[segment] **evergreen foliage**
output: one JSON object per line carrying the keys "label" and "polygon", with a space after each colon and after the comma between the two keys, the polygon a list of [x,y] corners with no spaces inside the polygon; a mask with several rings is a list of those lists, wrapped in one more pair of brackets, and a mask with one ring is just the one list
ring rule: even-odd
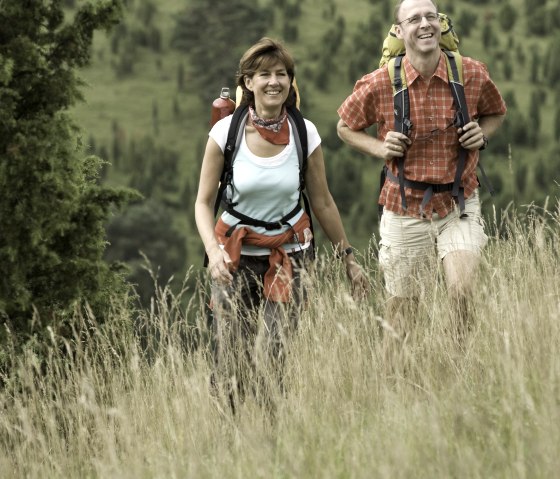
{"label": "evergreen foliage", "polygon": [[531,99],[529,109],[529,118],[531,126],[532,138],[532,145],[536,144],[538,137],[538,133],[540,129],[541,125],[541,103],[543,98],[543,94],[540,91],[536,90],[531,93]]}
{"label": "evergreen foliage", "polygon": [[[528,32],[534,35],[544,36],[549,33],[550,21],[550,14],[552,10],[548,9],[545,1],[543,2],[539,1],[535,3],[535,7],[528,11],[527,16],[527,22]],[[556,10],[558,7],[556,4]]]}
{"label": "evergreen foliage", "polygon": [[469,10],[463,10],[459,16],[456,22],[456,31],[460,32],[461,38],[465,38],[470,36],[472,29],[477,26],[478,15],[476,13]]}
{"label": "evergreen foliage", "polygon": [[227,2],[219,0],[193,0],[178,18],[172,40],[172,46],[190,55],[194,72],[193,81],[200,93],[200,97],[206,104],[214,98],[222,86],[234,84],[239,58],[249,45],[255,42],[264,35],[271,20],[271,10],[260,7],[257,2],[246,0],[234,0]]}
{"label": "evergreen foliage", "polygon": [[530,79],[532,83],[538,83],[540,78],[539,71],[539,66],[540,68],[542,58],[538,51],[534,51],[532,56],[532,60],[530,74]]}
{"label": "evergreen foliage", "polygon": [[485,48],[488,49],[495,45],[496,41],[496,37],[491,23],[487,21],[484,24],[482,31],[482,43]]}
{"label": "evergreen foliage", "polygon": [[518,15],[517,10],[508,2],[503,5],[500,9],[498,13],[498,20],[502,30],[506,32],[510,32],[514,28]]}
{"label": "evergreen foliage", "polygon": [[119,0],[86,2],[76,12],[72,22],[65,22],[62,0],[40,1],[2,0],[0,15],[0,162],[0,263],[3,267],[0,282],[0,314],[16,337],[28,338],[41,330],[34,327],[37,319],[44,325],[63,332],[71,328],[66,322],[75,308],[88,303],[101,320],[113,293],[124,289],[121,275],[102,260],[105,243],[104,223],[113,207],[121,205],[136,194],[130,191],[112,189],[98,185],[98,180],[102,159],[84,154],[77,128],[66,110],[80,99],[81,82],[75,71],[89,62],[94,30],[111,27],[121,17]]}
{"label": "evergreen foliage", "polygon": [[503,75],[505,79],[509,81],[512,80],[514,71],[514,66],[512,61],[510,52],[506,51],[504,55],[503,62]]}
{"label": "evergreen foliage", "polygon": [[387,33],[387,27],[382,20],[372,13],[366,21],[360,23],[352,35],[352,41],[355,46],[355,50],[352,55],[349,64],[348,75],[348,79],[353,82],[365,74],[376,68],[378,64],[378,59],[372,56],[372,52],[381,52],[383,41]]}
{"label": "evergreen foliage", "polygon": [[560,58],[557,51],[560,39],[560,32],[557,32],[555,36],[550,40],[549,45],[547,51],[545,63],[546,73],[546,80],[549,85],[556,85],[560,84]]}
{"label": "evergreen foliage", "polygon": [[557,105],[555,110],[554,121],[553,136],[556,141],[556,142],[560,143],[560,107],[557,101]]}
{"label": "evergreen foliage", "polygon": [[[186,251],[184,238],[177,230],[172,227],[174,212],[159,201],[150,199],[127,208],[126,212],[116,218],[108,226],[107,232],[111,247],[107,249],[106,259],[110,261],[121,261],[125,262],[129,270],[127,277],[134,287],[141,304],[149,308],[150,300],[155,294],[154,278],[152,278],[148,268],[151,264],[157,277],[158,284],[167,284],[178,269],[185,264]],[[152,262],[152,258],[156,258],[158,263]],[[166,225],[163,227],[156,227],[156,225]]]}

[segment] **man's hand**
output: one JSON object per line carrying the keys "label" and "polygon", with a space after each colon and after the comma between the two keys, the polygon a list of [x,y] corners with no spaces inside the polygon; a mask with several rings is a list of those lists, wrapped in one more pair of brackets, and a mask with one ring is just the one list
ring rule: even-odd
{"label": "man's hand", "polygon": [[484,134],[478,122],[472,121],[463,127],[458,129],[459,141],[462,147],[469,150],[479,150],[483,146],[484,142]]}
{"label": "man's hand", "polygon": [[393,131],[389,131],[386,136],[383,145],[382,158],[386,160],[390,160],[394,158],[398,158],[403,157],[408,147],[411,143],[411,140],[405,135],[401,133]]}

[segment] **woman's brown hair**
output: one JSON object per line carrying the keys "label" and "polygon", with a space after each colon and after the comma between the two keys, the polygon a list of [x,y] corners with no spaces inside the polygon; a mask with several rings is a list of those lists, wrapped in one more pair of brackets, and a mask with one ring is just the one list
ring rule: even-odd
{"label": "woman's brown hair", "polygon": [[284,65],[290,79],[291,86],[285,106],[291,106],[296,104],[296,93],[293,85],[293,81],[295,73],[295,66],[293,58],[284,45],[280,42],[267,37],[263,37],[246,51],[240,59],[237,75],[237,84],[242,88],[243,94],[240,105],[244,105],[249,104],[254,106],[254,94],[246,88],[244,78],[251,77],[259,70],[273,64],[280,62]]}

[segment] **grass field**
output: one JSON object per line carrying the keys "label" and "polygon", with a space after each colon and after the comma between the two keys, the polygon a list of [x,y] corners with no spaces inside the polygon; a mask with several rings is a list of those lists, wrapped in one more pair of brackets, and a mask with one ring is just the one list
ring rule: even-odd
{"label": "grass field", "polygon": [[[507,240],[493,234],[498,225],[490,226],[491,237],[475,287],[473,306],[474,326],[466,340],[458,344],[449,332],[451,318],[444,288],[436,273],[421,302],[422,310],[414,333],[406,342],[393,338],[383,320],[383,295],[373,249],[361,260],[370,275],[374,291],[368,301],[356,304],[351,298],[338,261],[325,255],[313,275],[308,309],[302,313],[300,328],[290,344],[285,377],[286,393],[273,395],[278,407],[274,418],[251,395],[233,415],[223,399],[210,394],[209,379],[211,371],[206,322],[196,305],[196,298],[185,311],[178,300],[162,287],[152,309],[136,321],[152,332],[142,344],[124,327],[131,312],[118,308],[107,329],[98,328],[91,317],[82,318],[90,337],[67,345],[72,355],[53,349],[43,368],[33,353],[14,361],[14,376],[0,392],[0,477],[130,477],[212,477],[431,478],[554,478],[560,468],[560,356],[560,279],[559,275],[560,209],[555,210],[518,222],[503,222],[499,229],[507,232]],[[185,336],[202,338],[197,350],[185,350]],[[386,355],[386,344],[395,345],[398,355]]]}

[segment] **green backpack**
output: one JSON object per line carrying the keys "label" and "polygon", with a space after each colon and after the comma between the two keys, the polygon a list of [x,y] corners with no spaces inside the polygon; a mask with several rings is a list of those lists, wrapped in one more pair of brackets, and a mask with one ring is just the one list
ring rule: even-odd
{"label": "green backpack", "polygon": [[[393,89],[395,120],[395,130],[408,136],[412,127],[410,119],[410,110],[408,90],[402,62],[405,52],[404,42],[396,37],[396,26],[393,24],[384,42],[379,66],[388,65],[388,70]],[[442,34],[440,41],[440,46],[446,55],[449,82],[454,101],[455,113],[454,127],[459,128],[470,122],[463,84],[463,78],[462,57],[458,51],[459,39],[453,28],[451,20],[447,15],[439,13],[439,20]],[[424,194],[420,209],[421,213],[433,194],[439,192],[450,191],[459,205],[461,217],[466,217],[465,210],[464,190],[460,183],[469,151],[459,146],[459,152],[456,172],[453,183],[443,184],[433,184],[409,180],[404,177],[404,167],[405,157],[397,158],[398,176],[393,175],[385,164],[381,173],[380,184],[381,189],[387,179],[399,184],[402,208],[406,211],[407,207],[404,187],[423,190]],[[479,165],[485,184],[493,195],[493,191],[479,160]],[[383,206],[379,204],[379,214],[382,214]]]}
{"label": "green backpack", "polygon": [[[379,63],[380,68],[387,63],[392,58],[405,53],[404,42],[396,37],[396,25],[393,25],[383,43],[382,52],[382,56]],[[458,52],[459,39],[453,28],[453,25],[450,18],[445,14],[439,13],[439,21],[441,29],[441,33],[440,46],[442,50],[447,50],[455,52]]]}

